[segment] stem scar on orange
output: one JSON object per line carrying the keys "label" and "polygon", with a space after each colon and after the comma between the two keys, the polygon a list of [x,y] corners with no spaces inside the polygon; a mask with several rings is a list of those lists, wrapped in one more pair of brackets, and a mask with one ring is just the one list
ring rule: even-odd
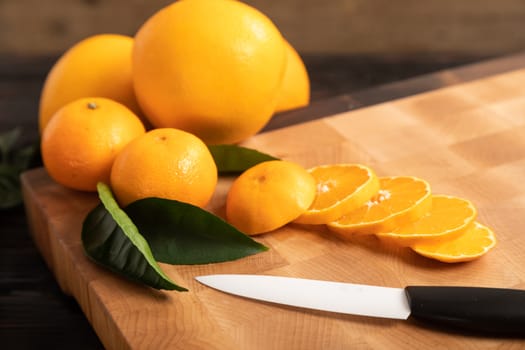
{"label": "stem scar on orange", "polygon": [[114,159],[124,146],[137,137],[145,133],[145,129],[139,118],[125,106],[109,99],[97,97],[98,98],[81,98],[70,103],[58,110],[48,124],[43,133],[41,143],[42,156],[44,165],[48,173],[56,182],[73,189],[88,191],[96,191],[96,182],[109,182],[111,169]]}
{"label": "stem scar on orange", "polygon": [[156,197],[176,200],[202,207],[206,206],[214,193],[218,177],[217,168],[213,158],[207,146],[196,136],[181,130],[170,128],[161,128],[152,130],[131,142],[121,151],[115,160],[111,172],[111,187],[120,205],[124,206],[139,199],[150,197]]}

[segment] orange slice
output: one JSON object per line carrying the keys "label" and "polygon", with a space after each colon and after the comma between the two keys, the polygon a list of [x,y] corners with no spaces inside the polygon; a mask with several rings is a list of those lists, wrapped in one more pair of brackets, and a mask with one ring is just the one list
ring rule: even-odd
{"label": "orange slice", "polygon": [[352,233],[369,234],[380,232],[387,232],[400,226],[419,219],[430,210],[432,202],[430,185],[425,181],[419,178],[411,176],[395,176],[393,177],[383,177],[379,178],[380,189],[376,195],[360,207],[347,213],[342,217],[328,224],[329,229],[344,234]]}
{"label": "orange slice", "polygon": [[419,220],[408,223],[389,232],[376,233],[378,237],[391,241],[402,246],[409,246],[417,242],[433,242],[442,241],[454,238],[466,231],[474,221],[477,215],[477,211],[473,204],[468,200],[456,197],[443,195],[432,195],[432,208],[423,216]]}
{"label": "orange slice", "polygon": [[478,222],[474,222],[466,232],[459,236],[453,239],[435,243],[423,241],[414,245],[412,248],[417,253],[426,257],[449,263],[464,262],[476,259],[484,255],[496,245],[496,238],[492,230]]}
{"label": "orange slice", "polygon": [[379,182],[377,177],[371,169],[363,165],[357,164],[336,164],[334,165],[325,165],[312,168],[308,170],[313,176],[316,181],[317,186],[316,195],[314,201],[308,210],[296,219],[295,222],[305,224],[325,224],[337,219],[346,213],[359,207],[365,203],[377,193],[379,189]]}

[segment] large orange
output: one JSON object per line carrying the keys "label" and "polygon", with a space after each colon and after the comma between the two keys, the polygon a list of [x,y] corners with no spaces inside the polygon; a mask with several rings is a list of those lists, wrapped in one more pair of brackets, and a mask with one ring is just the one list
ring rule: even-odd
{"label": "large orange", "polygon": [[287,48],[287,64],[282,84],[277,101],[275,112],[280,112],[294,109],[306,106],[309,104],[310,96],[310,82],[308,72],[302,58],[292,45],[288,41],[284,41]]}
{"label": "large orange", "polygon": [[133,79],[138,101],[153,126],[179,128],[193,133],[209,144],[236,143],[256,133],[266,124],[273,114],[286,64],[286,48],[282,36],[270,19],[256,9],[240,2],[229,0],[189,0],[176,2],[162,9],[145,22],[136,35],[133,53]]}
{"label": "large orange", "polygon": [[155,197],[178,200],[198,206],[203,207],[207,204],[214,192],[218,179],[217,169],[213,158],[206,145],[194,135],[181,130],[170,128],[159,128],[150,131],[128,144],[119,154],[115,160],[111,173],[111,187],[120,205],[124,206],[136,200],[148,197]]}
{"label": "large orange", "polygon": [[90,191],[96,191],[97,182],[109,182],[111,167],[116,156],[125,145],[135,138],[145,133],[145,129],[139,118],[131,111],[123,105],[112,100],[104,98],[82,98],[67,104],[56,112],[42,134],[41,148],[44,165],[51,177],[57,182],[67,187],[79,190]]}
{"label": "large orange", "polygon": [[39,110],[39,125],[41,133],[52,116],[58,109],[70,102],[79,98],[97,96],[109,98],[125,105],[140,117],[141,113],[133,89],[131,71],[131,55],[133,44],[133,38],[121,35],[101,34],[84,39],[73,46],[62,55],[49,72],[45,81],[41,95]]}

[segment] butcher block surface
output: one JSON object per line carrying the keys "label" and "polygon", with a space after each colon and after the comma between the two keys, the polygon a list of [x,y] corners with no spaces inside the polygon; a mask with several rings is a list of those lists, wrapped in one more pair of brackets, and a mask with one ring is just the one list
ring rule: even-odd
{"label": "butcher block surface", "polygon": [[[478,221],[492,228],[498,240],[497,246],[485,256],[469,263],[447,264],[421,257],[408,249],[389,246],[372,237],[345,237],[331,233],[323,227],[292,224],[255,238],[269,247],[269,251],[231,262],[190,266],[161,265],[164,271],[177,283],[188,288],[190,292],[159,291],[130,282],[96,265],[85,256],[80,241],[81,226],[85,216],[99,202],[96,195],[68,190],[53,182],[42,167],[22,174],[23,189],[29,224],[35,242],[64,292],[77,300],[106,348],[113,349],[402,349],[410,348],[460,349],[523,348],[525,340],[477,335],[435,328],[418,322],[381,319],[306,310],[250,300],[225,294],[201,285],[194,280],[195,276],[219,273],[269,274],[398,287],[409,285],[460,285],[516,288],[525,289],[525,92],[525,69],[511,72],[293,126],[260,134],[247,141],[245,145],[284,159],[295,161],[307,167],[335,163],[361,163],[369,166],[381,176],[412,175],[427,179],[434,193],[454,195],[470,199],[478,209]],[[208,209],[222,216],[226,194],[232,178],[223,177]]]}

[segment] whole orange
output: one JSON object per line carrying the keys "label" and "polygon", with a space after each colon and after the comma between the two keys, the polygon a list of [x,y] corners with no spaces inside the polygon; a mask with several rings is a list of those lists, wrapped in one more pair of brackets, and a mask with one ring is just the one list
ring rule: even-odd
{"label": "whole orange", "polygon": [[96,191],[97,182],[109,182],[111,167],[116,156],[125,145],[135,138],[145,133],[145,129],[139,118],[130,110],[122,104],[106,98],[81,98],[67,104],[56,112],[42,134],[41,149],[44,166],[49,174],[56,182],[73,189],[88,191]]}
{"label": "whole orange", "polygon": [[310,98],[310,84],[308,72],[301,57],[292,45],[287,41],[285,41],[287,54],[287,65],[282,84],[277,101],[275,112],[280,112],[298,108],[308,105]]}
{"label": "whole orange", "polygon": [[189,203],[203,208],[212,197],[217,183],[217,168],[213,158],[206,145],[194,135],[181,130],[170,128],[159,128],[150,131],[128,144],[116,158],[111,171],[111,187],[120,205],[124,206],[136,200],[148,197],[156,197],[176,200]]}
{"label": "whole orange", "polygon": [[79,42],[66,51],[53,66],[47,76],[41,93],[39,111],[39,127],[41,133],[49,121],[49,120],[57,110],[66,104],[79,98],[96,96],[109,98],[125,105],[141,118],[141,112],[136,100],[132,82],[132,56],[133,38],[121,35],[102,34],[89,37]]}
{"label": "whole orange", "polygon": [[190,0],[176,2],[162,9],[145,22],[136,35],[133,53],[133,81],[139,104],[154,127],[174,127],[193,133],[208,144],[236,143],[258,132],[272,116],[286,65],[286,50],[282,36],[270,19],[254,8],[237,1],[227,0]]}

